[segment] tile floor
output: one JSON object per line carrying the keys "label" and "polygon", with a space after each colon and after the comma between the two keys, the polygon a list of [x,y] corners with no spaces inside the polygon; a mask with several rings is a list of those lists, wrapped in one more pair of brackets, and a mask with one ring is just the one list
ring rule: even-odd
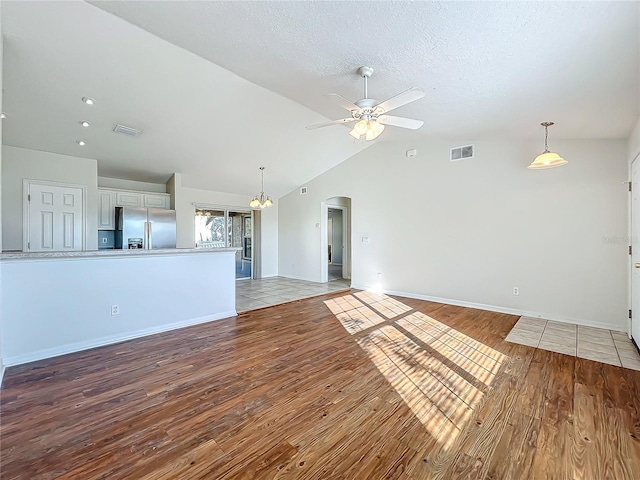
{"label": "tile floor", "polygon": [[338,291],[349,289],[350,281],[342,279],[332,281],[325,283],[319,283],[280,277],[272,277],[264,279],[236,280],[236,309],[238,313],[301,299]]}
{"label": "tile floor", "polygon": [[569,355],[636,370],[640,370],[640,355],[631,341],[625,333],[596,328],[563,323],[528,317],[521,317],[506,338],[507,341],[555,352]]}

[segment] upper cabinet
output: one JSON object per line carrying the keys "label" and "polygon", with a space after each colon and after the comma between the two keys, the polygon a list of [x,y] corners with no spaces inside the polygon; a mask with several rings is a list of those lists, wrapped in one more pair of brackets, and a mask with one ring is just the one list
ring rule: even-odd
{"label": "upper cabinet", "polygon": [[98,230],[115,230],[115,207],[142,207],[151,208],[170,209],[170,194],[162,193],[140,192],[98,188]]}
{"label": "upper cabinet", "polygon": [[130,207],[143,207],[143,193],[138,192],[120,191],[115,191],[115,196],[116,200],[115,202],[115,206]]}
{"label": "upper cabinet", "polygon": [[102,190],[98,189],[98,230],[115,230],[115,192],[107,190]]}
{"label": "upper cabinet", "polygon": [[161,194],[145,193],[142,200],[143,202],[143,206],[149,208],[153,208],[170,209],[170,194]]}

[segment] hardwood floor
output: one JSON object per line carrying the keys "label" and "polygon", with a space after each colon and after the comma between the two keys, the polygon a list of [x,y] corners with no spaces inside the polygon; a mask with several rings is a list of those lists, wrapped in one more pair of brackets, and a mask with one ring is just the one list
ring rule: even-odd
{"label": "hardwood floor", "polygon": [[8,369],[0,397],[0,477],[4,479],[336,479],[625,479],[640,478],[640,372],[503,341],[518,317],[397,297],[378,296],[352,290],[259,310],[229,319]]}

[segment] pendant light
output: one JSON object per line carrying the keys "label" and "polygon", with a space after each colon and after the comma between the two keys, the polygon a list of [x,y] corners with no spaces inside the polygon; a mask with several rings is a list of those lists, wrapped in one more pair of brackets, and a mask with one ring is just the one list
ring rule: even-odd
{"label": "pendant light", "polygon": [[543,153],[537,156],[531,164],[526,168],[531,169],[544,169],[556,167],[564,165],[568,163],[568,161],[561,157],[556,153],[548,151],[548,127],[554,125],[554,122],[544,122],[540,124],[545,128],[545,149]]}
{"label": "pendant light", "polygon": [[272,207],[273,203],[269,196],[265,196],[264,191],[264,174],[265,166],[260,167],[262,180],[261,185],[262,187],[260,195],[256,195],[251,201],[249,205],[252,208],[258,208],[262,209],[268,207]]}

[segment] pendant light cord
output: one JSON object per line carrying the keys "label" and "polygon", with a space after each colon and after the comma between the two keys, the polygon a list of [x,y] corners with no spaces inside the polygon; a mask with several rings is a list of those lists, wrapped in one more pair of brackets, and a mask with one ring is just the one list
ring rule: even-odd
{"label": "pendant light cord", "polygon": [[549,152],[548,147],[548,126],[545,126],[545,152]]}

